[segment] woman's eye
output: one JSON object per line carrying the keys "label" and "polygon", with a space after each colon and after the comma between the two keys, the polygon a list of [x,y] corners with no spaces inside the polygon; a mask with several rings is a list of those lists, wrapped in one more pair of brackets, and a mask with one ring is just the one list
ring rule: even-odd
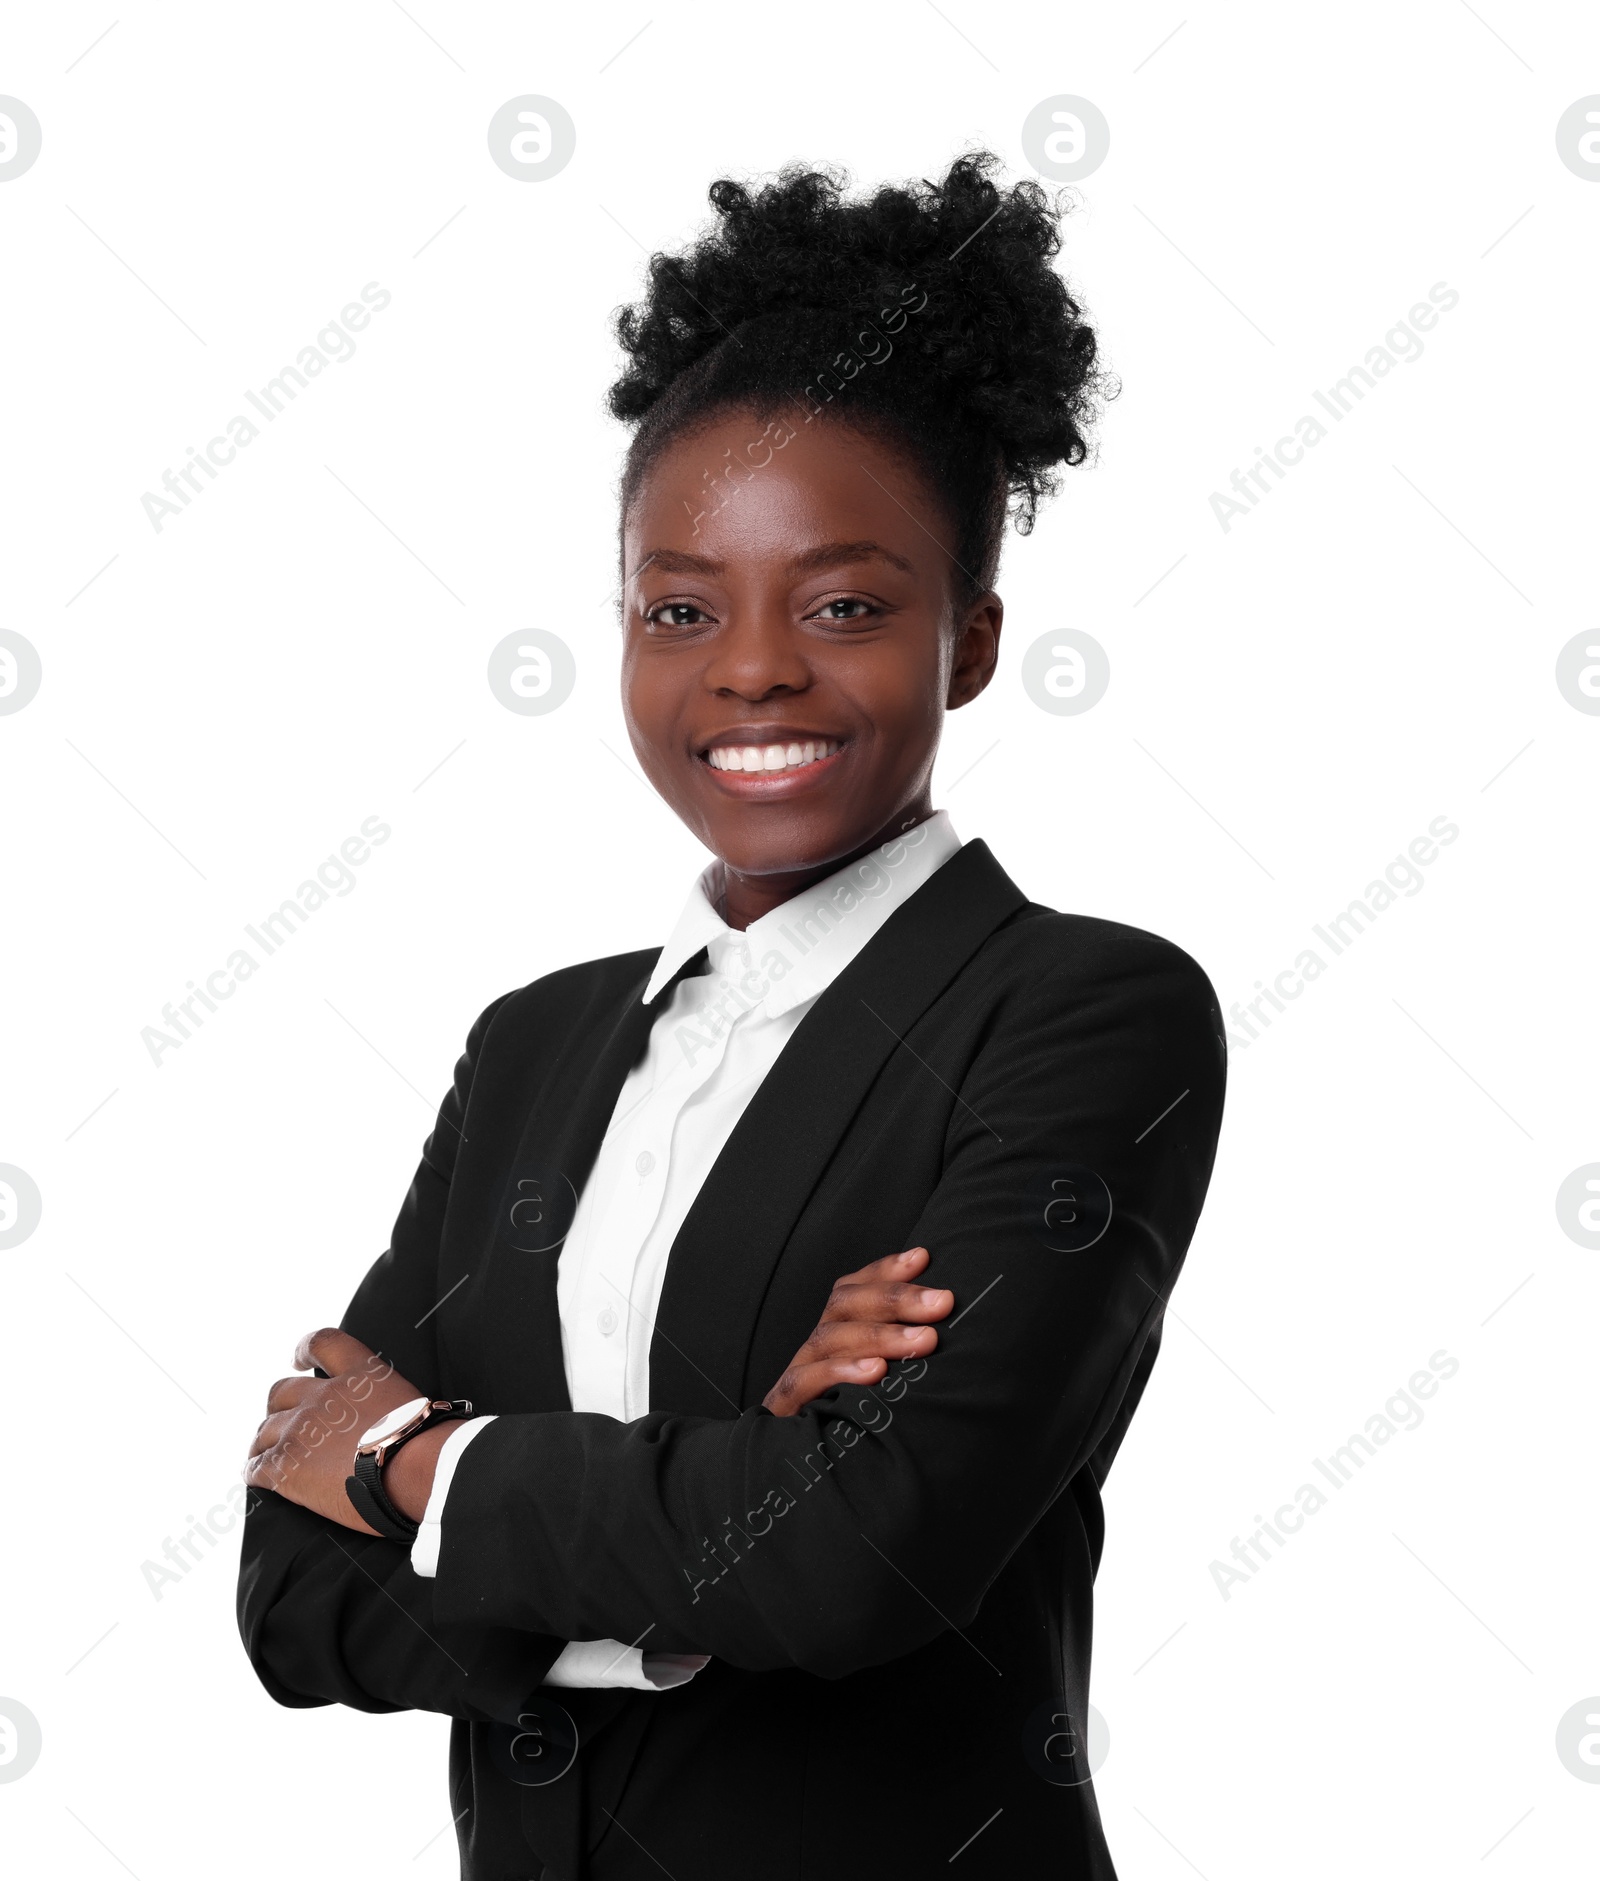
{"label": "woman's eye", "polygon": [[707,618],[695,605],[686,603],[662,603],[647,611],[646,620],[652,624],[682,627],[698,624]]}
{"label": "woman's eye", "polygon": [[867,618],[876,611],[871,604],[858,598],[842,598],[828,601],[817,612],[817,617],[829,620],[859,620]]}

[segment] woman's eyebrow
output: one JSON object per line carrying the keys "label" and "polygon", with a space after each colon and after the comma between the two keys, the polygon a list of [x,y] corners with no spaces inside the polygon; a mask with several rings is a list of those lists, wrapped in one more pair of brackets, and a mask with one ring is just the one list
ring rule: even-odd
{"label": "woman's eyebrow", "polygon": [[651,550],[627,577],[630,582],[644,572],[645,568],[654,565],[669,573],[699,574],[709,576],[717,576],[724,572],[724,564],[717,560],[701,557],[688,552],[663,547]]}
{"label": "woman's eyebrow", "polygon": [[881,559],[905,573],[914,573],[913,564],[872,539],[827,543],[807,551],[791,560],[789,567],[792,573],[806,573],[845,563]]}

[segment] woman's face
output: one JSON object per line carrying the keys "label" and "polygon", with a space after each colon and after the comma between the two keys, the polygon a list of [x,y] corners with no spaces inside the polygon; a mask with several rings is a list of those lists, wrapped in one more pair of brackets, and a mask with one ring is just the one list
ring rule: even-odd
{"label": "woman's face", "polygon": [[735,411],[666,447],[652,464],[625,519],[623,704],[634,749],[651,782],[695,835],[725,862],[729,893],[749,919],[930,812],[930,778],[944,713],[977,695],[992,675],[1001,622],[1001,601],[988,592],[956,617],[951,523],[912,464],[892,449],[834,421],[767,424]]}

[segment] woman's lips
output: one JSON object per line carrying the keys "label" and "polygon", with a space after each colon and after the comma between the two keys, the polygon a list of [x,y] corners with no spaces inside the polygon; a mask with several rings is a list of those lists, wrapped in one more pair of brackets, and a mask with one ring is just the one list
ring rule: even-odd
{"label": "woman's lips", "polygon": [[808,739],[745,745],[717,745],[702,753],[699,760],[711,773],[720,789],[738,797],[783,795],[806,787],[825,776],[839,763],[847,745],[835,739]]}

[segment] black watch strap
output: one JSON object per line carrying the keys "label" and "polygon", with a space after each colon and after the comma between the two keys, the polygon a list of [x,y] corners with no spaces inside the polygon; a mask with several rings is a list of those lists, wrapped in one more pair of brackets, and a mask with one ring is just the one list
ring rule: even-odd
{"label": "black watch strap", "polygon": [[346,1481],[347,1496],[359,1515],[382,1536],[408,1546],[416,1540],[420,1525],[404,1515],[391,1501],[382,1485],[382,1472],[376,1457],[370,1454],[357,1454],[354,1465],[354,1472]]}
{"label": "black watch strap", "polygon": [[[390,1499],[383,1484],[383,1468],[375,1454],[358,1452],[354,1461],[353,1474],[346,1479],[346,1492],[351,1504],[367,1523],[381,1535],[409,1547],[417,1538],[421,1526],[409,1518]],[[457,1399],[446,1408],[436,1409],[402,1440],[390,1446],[383,1461],[388,1462],[412,1438],[440,1423],[471,1415],[471,1401]]]}

